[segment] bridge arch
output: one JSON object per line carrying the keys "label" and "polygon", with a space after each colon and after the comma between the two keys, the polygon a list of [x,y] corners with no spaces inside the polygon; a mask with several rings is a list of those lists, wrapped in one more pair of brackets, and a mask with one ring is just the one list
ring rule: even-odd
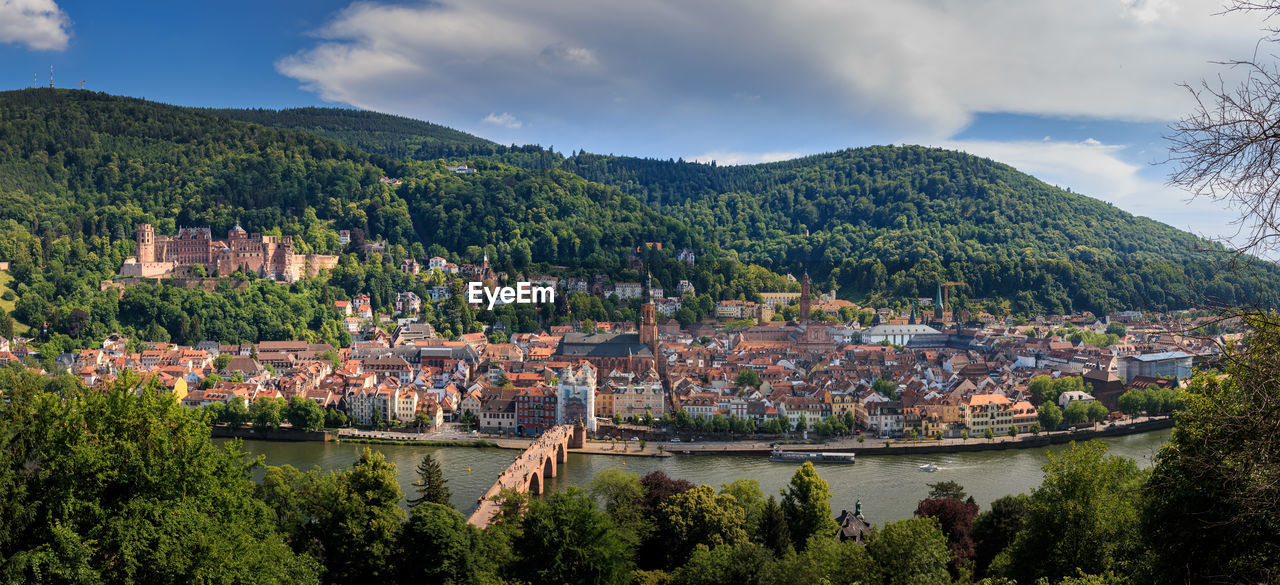
{"label": "bridge arch", "polygon": [[555,453],[556,462],[562,464],[566,462],[567,458],[566,445],[562,442],[558,442],[556,446]]}
{"label": "bridge arch", "polygon": [[552,477],[556,477],[557,473],[556,464],[554,458],[550,455],[546,455],[543,461],[542,470],[542,474],[544,478]]}
{"label": "bridge arch", "polygon": [[542,474],[536,472],[531,474],[527,491],[531,494],[538,495],[542,494],[543,482]]}

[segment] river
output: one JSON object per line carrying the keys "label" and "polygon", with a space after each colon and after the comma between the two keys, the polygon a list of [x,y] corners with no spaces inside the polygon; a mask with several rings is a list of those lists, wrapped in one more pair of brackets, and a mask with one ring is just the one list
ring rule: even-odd
{"label": "river", "polygon": [[[992,500],[1010,494],[1029,492],[1041,482],[1048,454],[1067,448],[1062,445],[1043,448],[969,453],[862,457],[853,465],[819,465],[819,472],[831,485],[833,511],[852,510],[856,501],[861,499],[865,516],[875,524],[909,517],[928,492],[928,483],[950,480],[960,483],[985,511]],[[267,465],[290,465],[305,470],[317,466],[323,470],[340,469],[351,464],[364,446],[381,452],[397,466],[401,487],[408,495],[416,478],[415,468],[423,453],[433,452],[445,472],[455,508],[469,513],[478,497],[492,485],[499,473],[517,457],[519,451],[490,448],[390,446],[305,442],[244,441],[244,449],[252,455],[264,455]],[[765,494],[778,494],[794,472],[796,465],[770,462],[764,456],[681,456],[658,458],[571,454],[567,463],[558,467],[559,476],[547,484],[553,490],[572,485],[586,485],[597,471],[611,466],[640,474],[661,469],[671,476],[717,487],[738,478],[758,479]],[[1110,445],[1110,453],[1135,459],[1143,467],[1150,466],[1153,455],[1168,441],[1171,429],[1133,435],[1100,439]],[[923,463],[934,463],[941,469],[931,473],[918,470]]]}

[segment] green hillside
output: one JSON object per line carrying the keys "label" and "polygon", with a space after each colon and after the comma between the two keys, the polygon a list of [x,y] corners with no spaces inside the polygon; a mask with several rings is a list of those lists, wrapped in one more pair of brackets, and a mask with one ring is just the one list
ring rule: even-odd
{"label": "green hillside", "polygon": [[266,109],[218,109],[198,110],[229,119],[276,127],[309,131],[367,151],[403,159],[430,160],[449,157],[456,153],[465,155],[476,152],[494,152],[503,147],[485,139],[440,125],[404,117],[352,109],[307,107],[278,110]]}
{"label": "green hillside", "polygon": [[[306,339],[340,344],[348,339],[331,301],[369,293],[376,308],[389,311],[397,292],[409,290],[428,297],[432,282],[405,276],[399,269],[402,260],[440,255],[457,262],[478,262],[486,253],[496,267],[511,274],[543,274],[554,263],[558,274],[588,276],[599,273],[627,280],[639,280],[630,258],[644,242],[662,242],[665,249],[644,254],[655,277],[666,284],[689,278],[704,296],[696,305],[698,313],[708,313],[714,299],[743,297],[788,286],[783,277],[725,256],[678,220],[663,215],[618,190],[562,171],[532,171],[480,160],[475,174],[455,174],[441,161],[405,161],[367,152],[306,131],[266,127],[197,110],[84,91],[36,89],[0,93],[0,260],[12,261],[12,281],[3,284],[17,294],[10,310],[22,325],[34,325],[51,355],[99,342],[108,333],[121,332],[132,338],[191,344],[207,338],[229,343],[277,339]],[[212,291],[161,284],[132,286],[123,292],[102,287],[134,251],[135,225],[149,221],[160,234],[173,234],[178,226],[208,226],[217,238],[239,222],[248,231],[292,237],[297,251],[343,255],[338,267],[326,278],[281,287],[245,276],[223,281]],[[529,331],[568,319],[619,320],[634,318],[634,308],[598,300],[543,311],[476,312],[462,306],[428,316],[438,330],[458,334],[478,331],[481,324],[506,319],[509,331]],[[703,252],[696,267],[675,261],[673,250],[689,246]],[[358,244],[375,239],[388,242],[384,254],[365,256]],[[353,245],[341,247],[337,231],[352,230]]]}
{"label": "green hillside", "polygon": [[[908,297],[932,296],[939,281],[967,281],[960,296],[1010,301],[1004,308],[1025,313],[1116,310],[1126,308],[1167,309],[1206,304],[1257,302],[1276,305],[1280,270],[1260,262],[1241,271],[1224,270],[1225,249],[1162,223],[1133,215],[1101,201],[1050,186],[1005,164],[957,152],[911,146],[858,148],[775,163],[726,167],[695,163],[580,153],[568,157],[533,146],[476,145],[459,141],[449,147],[453,158],[487,159],[532,169],[558,168],[599,183],[615,186],[744,259],[780,272],[810,272],[824,286],[838,286],[841,297],[897,303]],[[400,118],[367,113],[370,127],[394,128]],[[340,124],[316,116],[313,125],[326,128]],[[259,123],[282,124],[268,116],[259,116]]]}

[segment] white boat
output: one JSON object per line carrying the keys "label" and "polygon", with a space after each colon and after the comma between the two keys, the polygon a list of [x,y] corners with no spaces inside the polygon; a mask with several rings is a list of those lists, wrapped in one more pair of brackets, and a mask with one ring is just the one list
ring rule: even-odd
{"label": "white boat", "polygon": [[769,460],[779,462],[800,462],[809,461],[815,463],[855,463],[856,457],[854,453],[850,452],[841,453],[833,452],[812,452],[784,451],[776,447],[771,453]]}
{"label": "white boat", "polygon": [[919,466],[920,471],[932,472],[936,471],[940,468],[938,466],[932,463],[929,463]]}

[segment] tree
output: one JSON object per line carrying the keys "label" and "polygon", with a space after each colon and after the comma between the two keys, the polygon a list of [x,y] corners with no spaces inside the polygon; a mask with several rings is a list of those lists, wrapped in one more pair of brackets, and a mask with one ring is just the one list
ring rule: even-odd
{"label": "tree", "polygon": [[1033,491],[1028,501],[1023,526],[1012,543],[999,571],[992,565],[992,570],[1021,582],[1031,583],[1041,578],[1056,580],[1081,572],[1097,574],[1113,571],[1119,574],[1132,574],[1138,563],[1138,499],[1144,477],[1133,460],[1107,454],[1106,443],[1090,441],[1082,444],[1073,443],[1061,456],[1050,452],[1043,483]]}
{"label": "tree", "polygon": [[1006,434],[1010,437],[1016,438],[1016,437],[1018,433],[1016,426],[1011,425],[1008,429],[1008,430]]}
{"label": "tree", "polygon": [[754,543],[741,543],[734,545],[723,545],[711,548],[704,546],[698,546],[687,562],[673,571],[670,576],[670,584],[675,585],[761,585],[772,564],[769,551]]}
{"label": "tree", "polygon": [[897,383],[891,380],[883,378],[877,378],[872,385],[873,390],[882,395],[893,399],[897,397],[898,386]]}
{"label": "tree", "polygon": [[396,564],[401,582],[423,583],[435,585],[476,583],[479,569],[476,557],[480,536],[477,530],[469,524],[464,516],[450,506],[428,501],[414,507],[399,538]]}
{"label": "tree", "polygon": [[284,399],[275,397],[263,397],[254,401],[248,408],[248,414],[256,429],[277,429],[284,418]]}
{"label": "tree", "polygon": [[975,542],[975,570],[977,576],[982,576],[993,559],[1012,542],[1022,526],[1029,498],[1025,493],[1000,497],[991,503],[990,509],[979,514],[973,521],[971,535]]}
{"label": "tree", "polygon": [[253,495],[252,464],[237,442],[213,443],[204,413],[183,408],[168,394],[127,375],[106,391],[77,390],[61,396],[43,390],[38,377],[27,377],[9,368],[0,368],[0,387],[5,391],[0,407],[0,496],[0,568],[6,581],[17,583],[59,582],[284,583],[318,583],[316,562],[293,551],[273,526],[271,509]]}
{"label": "tree", "polygon": [[411,508],[426,503],[433,503],[445,506],[451,506],[451,493],[447,486],[447,481],[439,464],[431,453],[427,453],[422,458],[416,469],[419,480],[414,484],[414,488],[418,493],[417,497],[410,498],[406,501]]}
{"label": "tree", "polygon": [[958,573],[959,568],[975,556],[975,544],[971,536],[972,525],[978,513],[978,505],[971,500],[967,501],[960,498],[949,497],[931,498],[920,501],[914,515],[918,517],[929,517],[937,520],[942,531],[947,538],[948,547],[952,561],[952,569]]}
{"label": "tree", "polygon": [[241,428],[250,418],[248,407],[246,405],[243,397],[236,395],[228,399],[226,408],[222,412],[222,422],[226,423],[230,428],[235,429]]}
{"label": "tree", "polygon": [[894,522],[888,522],[881,528],[872,532],[869,539],[868,550],[879,566],[885,577],[884,583],[891,585],[945,584],[950,583],[948,542],[936,519],[927,517],[918,517]]}
{"label": "tree", "polygon": [[1127,333],[1125,326],[1121,323],[1117,321],[1114,321],[1109,323],[1105,331],[1106,334],[1111,335],[1115,335],[1118,337],[1122,337]]}
{"label": "tree", "polygon": [[1088,403],[1086,414],[1089,421],[1096,422],[1100,422],[1105,420],[1109,416],[1110,412],[1106,407],[1099,402],[1093,401]]}
{"label": "tree", "polygon": [[652,534],[653,525],[645,506],[645,488],[637,474],[626,472],[614,467],[600,469],[593,477],[588,487],[589,492],[604,503],[605,511],[619,529],[621,538],[630,545],[637,546]]}
{"label": "tree", "polygon": [[519,556],[520,577],[532,585],[621,585],[629,582],[631,565],[630,551],[619,536],[617,529],[606,515],[596,509],[594,500],[579,488],[570,487],[541,500],[533,500],[520,523],[522,531],[514,540],[513,547]]}
{"label": "tree", "polygon": [[984,428],[983,437],[989,441],[993,441],[995,437],[993,431],[991,427]]}
{"label": "tree", "polygon": [[1280,432],[1272,418],[1258,413],[1275,412],[1280,402],[1280,384],[1274,374],[1280,371],[1280,323],[1273,313],[1249,316],[1245,322],[1251,332],[1242,347],[1228,348],[1222,359],[1225,377],[1212,372],[1196,376],[1187,389],[1170,444],[1157,455],[1147,491],[1149,496],[1142,514],[1143,529],[1155,558],[1158,579],[1165,581],[1210,582],[1274,582],[1280,575],[1280,515],[1274,503],[1280,500],[1280,489],[1274,479],[1280,460],[1274,446],[1280,443]]}
{"label": "tree", "polygon": [[744,523],[748,531],[752,531],[759,525],[765,506],[765,498],[757,480],[751,479],[737,479],[730,483],[721,485],[720,493],[732,496],[735,502],[744,511]]}
{"label": "tree", "polygon": [[802,550],[810,536],[817,534],[834,535],[837,527],[833,518],[829,501],[831,494],[827,482],[819,476],[811,462],[806,461],[795,472],[787,488],[783,489],[781,506],[786,516],[792,541],[798,550]]}
{"label": "tree", "polygon": [[780,557],[784,556],[793,549],[790,533],[785,512],[777,502],[774,496],[770,495],[767,500],[762,510],[758,527],[754,534],[755,540],[772,551],[775,555]]}
{"label": "tree", "polygon": [[348,420],[346,414],[342,411],[332,407],[325,410],[325,427],[334,428],[340,428],[348,426]]}
{"label": "tree", "polygon": [[308,431],[317,431],[323,428],[325,420],[325,413],[316,402],[299,395],[295,395],[289,401],[284,416],[293,428]]}
{"label": "tree", "polygon": [[732,495],[718,494],[710,486],[702,485],[675,495],[663,502],[659,510],[659,528],[668,544],[671,566],[679,566],[685,562],[697,545],[704,545],[712,548],[723,544],[732,545],[746,542],[748,538],[745,526],[745,512]]}
{"label": "tree", "polygon": [[756,371],[750,368],[744,368],[739,370],[734,381],[735,385],[742,386],[749,386],[753,388],[758,388],[760,384],[760,380]]}
{"label": "tree", "polygon": [[383,455],[365,448],[350,468],[337,472],[322,472],[316,469],[303,473],[289,466],[267,468],[257,494],[274,510],[277,528],[286,534],[293,549],[311,555],[324,566],[326,583],[355,584],[367,578],[386,582],[396,577],[395,563],[399,549],[398,541],[405,515],[399,504],[402,496],[397,479],[395,465],[386,461]]}
{"label": "tree", "polygon": [[1078,425],[1084,422],[1088,419],[1088,413],[1089,409],[1087,404],[1083,401],[1071,401],[1063,411],[1063,421],[1070,426]]}
{"label": "tree", "polygon": [[1045,403],[1038,407],[1037,419],[1039,423],[1043,428],[1051,431],[1056,429],[1062,424],[1063,414],[1060,408],[1055,403]]}
{"label": "tree", "polygon": [[948,480],[940,482],[927,484],[930,489],[928,496],[929,499],[937,499],[950,498],[958,500],[965,500],[967,497],[963,487],[955,481]]}
{"label": "tree", "polygon": [[341,367],[342,363],[340,355],[334,350],[326,350],[317,356],[319,359],[327,361],[330,365],[332,370],[336,371]]}

